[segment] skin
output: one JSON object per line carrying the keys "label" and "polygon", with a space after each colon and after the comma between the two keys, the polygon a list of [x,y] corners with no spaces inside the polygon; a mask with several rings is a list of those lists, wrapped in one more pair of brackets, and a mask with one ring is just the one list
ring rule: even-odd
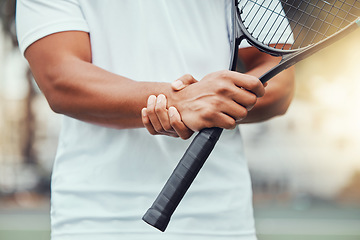
{"label": "skin", "polygon": [[[107,71],[92,64],[90,39],[88,33],[79,31],[68,31],[50,35],[39,40],[29,46],[25,52],[25,56],[28,61],[33,74],[38,85],[44,94],[53,111],[84,121],[108,127],[120,129],[144,127],[141,110],[149,104],[148,97],[163,94],[166,98],[167,107],[173,106],[181,116],[181,121],[178,114],[174,131],[198,131],[207,127],[219,127],[229,129],[234,128],[237,122],[247,116],[249,110],[255,105],[257,98],[263,96],[265,92],[264,85],[254,76],[225,70],[208,74],[200,81],[189,82],[185,81],[191,75],[186,75],[182,78],[188,86],[179,90],[174,89],[170,83],[150,82],[138,82]],[[184,124],[187,128],[176,127],[176,125]],[[170,112],[174,112],[174,108],[170,108]]]}
{"label": "skin", "polygon": [[[274,117],[285,114],[292,100],[294,92],[294,69],[290,68],[279,74],[266,84],[266,88],[265,95],[257,100],[255,104],[250,107],[246,115],[235,119],[236,124],[245,123],[251,123],[264,121]],[[148,99],[148,103],[146,108],[142,109],[142,120],[149,133],[155,135],[159,134],[188,139],[194,133],[194,129],[186,125],[186,120],[183,121],[179,112],[175,107],[167,104],[165,95],[161,94],[159,96],[151,95]],[[269,55],[259,51],[255,48],[251,47],[249,48],[239,49],[239,57],[242,61],[248,70],[247,74],[259,77],[278,63],[281,59]],[[185,88],[197,82],[193,77],[188,75],[179,79],[172,84],[172,88],[177,91]]]}

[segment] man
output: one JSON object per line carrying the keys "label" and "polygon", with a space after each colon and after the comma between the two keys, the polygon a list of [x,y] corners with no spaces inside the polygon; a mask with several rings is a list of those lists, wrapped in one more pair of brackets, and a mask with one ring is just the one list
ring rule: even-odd
{"label": "man", "polygon": [[[180,1],[112,0],[17,0],[17,29],[20,48],[27,59],[37,83],[54,111],[64,115],[52,177],[51,222],[53,240],[84,239],[228,239],[249,240],[256,239],[252,212],[250,179],[243,151],[239,130],[232,130],[238,123],[261,121],[285,112],[290,102],[293,90],[293,77],[291,69],[274,78],[265,91],[257,77],[278,60],[260,53],[251,48],[242,49],[239,55],[249,70],[248,74],[227,71],[231,56],[230,9],[233,4],[231,0],[184,0]],[[208,161],[173,217],[166,233],[161,233],[141,221],[142,215],[149,207],[190,142],[166,136],[152,136],[147,133],[176,136],[186,139],[203,127],[221,127],[226,129]]]}

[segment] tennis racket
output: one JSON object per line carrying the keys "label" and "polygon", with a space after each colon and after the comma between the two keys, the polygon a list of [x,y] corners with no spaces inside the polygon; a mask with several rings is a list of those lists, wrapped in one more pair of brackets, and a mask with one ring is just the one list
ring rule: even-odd
{"label": "tennis racket", "polygon": [[[244,38],[251,45],[268,54],[283,57],[279,64],[260,77],[260,81],[264,83],[285,69],[342,38],[360,27],[360,0],[235,0],[233,8],[234,38],[233,60],[230,69],[234,70],[236,60],[238,45]],[[202,129],[192,142],[151,207],[143,217],[143,220],[161,231],[165,231],[173,213],[213,149],[222,132],[220,128]]]}

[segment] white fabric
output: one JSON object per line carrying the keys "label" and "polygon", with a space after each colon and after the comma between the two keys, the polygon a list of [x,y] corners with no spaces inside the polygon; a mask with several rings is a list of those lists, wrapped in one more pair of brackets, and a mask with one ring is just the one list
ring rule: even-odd
{"label": "white fabric", "polygon": [[[86,123],[64,116],[57,154],[53,169],[52,184],[51,219],[53,240],[131,239],[225,239],[252,240],[256,239],[253,219],[251,185],[239,131],[225,131],[216,147],[175,213],[165,233],[161,233],[144,223],[141,218],[155,198],[190,142],[161,136],[150,136],[145,129],[117,130],[98,126]],[[211,72],[228,68],[230,59],[229,18],[231,0],[184,0],[178,1],[146,0],[17,0],[17,30],[20,48],[23,53],[29,45],[43,37],[56,32],[74,30],[90,32],[93,60],[94,64],[114,73],[139,81],[158,81],[171,82],[186,73],[190,73],[198,79]]]}

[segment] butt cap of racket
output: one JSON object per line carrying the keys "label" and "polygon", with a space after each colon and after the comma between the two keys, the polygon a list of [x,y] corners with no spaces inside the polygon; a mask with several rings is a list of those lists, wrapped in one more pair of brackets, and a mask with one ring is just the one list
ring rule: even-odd
{"label": "butt cap of racket", "polygon": [[170,218],[169,217],[165,215],[160,213],[158,210],[151,208],[149,208],[142,218],[143,221],[156,228],[163,232],[164,232],[170,220]]}

